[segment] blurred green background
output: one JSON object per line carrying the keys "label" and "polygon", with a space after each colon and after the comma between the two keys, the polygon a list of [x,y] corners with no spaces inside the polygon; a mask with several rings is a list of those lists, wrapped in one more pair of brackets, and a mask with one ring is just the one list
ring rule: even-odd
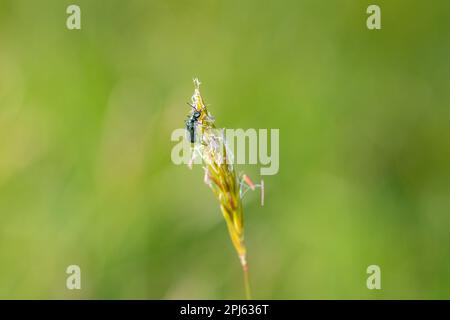
{"label": "blurred green background", "polygon": [[[266,178],[266,205],[261,208],[257,193],[245,196],[246,236],[254,297],[259,299],[410,298],[450,298],[450,2],[446,0],[420,1],[301,0],[281,1],[176,1],[0,0],[0,298],[197,299],[244,298],[241,270],[218,205],[203,180],[202,169],[174,165],[170,160],[172,130],[183,126],[193,88],[192,78],[198,76],[202,82],[202,92],[220,126],[230,128],[280,128],[280,172]],[[382,31],[369,31],[366,27],[366,6],[376,2],[382,9]],[[72,263],[82,267],[82,290],[66,290],[66,267]],[[382,268],[382,291],[366,289],[366,267],[374,263]],[[67,5],[78,4],[82,12],[82,30],[66,30]],[[240,167],[258,181],[258,166]]]}

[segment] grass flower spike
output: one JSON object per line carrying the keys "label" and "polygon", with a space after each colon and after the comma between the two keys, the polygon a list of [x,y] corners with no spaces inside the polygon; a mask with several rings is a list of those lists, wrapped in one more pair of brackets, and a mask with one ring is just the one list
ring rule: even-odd
{"label": "grass flower spike", "polygon": [[246,248],[244,242],[244,222],[242,202],[243,190],[254,189],[255,187],[248,176],[244,175],[240,179],[236,174],[233,164],[233,156],[227,145],[223,129],[217,129],[214,124],[214,119],[207,109],[199,90],[200,82],[194,78],[195,90],[190,103],[192,109],[191,114],[186,122],[186,129],[193,147],[191,165],[196,157],[200,157],[203,161],[205,174],[204,179],[205,183],[210,187],[218,201],[224,218],[226,222],[231,240],[240,260],[241,265],[243,269],[246,293],[246,297],[250,299],[249,273],[246,256]]}

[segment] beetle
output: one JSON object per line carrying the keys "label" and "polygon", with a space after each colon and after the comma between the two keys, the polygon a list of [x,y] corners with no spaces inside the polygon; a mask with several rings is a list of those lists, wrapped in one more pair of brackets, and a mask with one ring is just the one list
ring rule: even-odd
{"label": "beetle", "polygon": [[201,115],[202,114],[198,111],[193,107],[194,108],[194,112],[190,115],[186,121],[186,129],[189,135],[190,141],[192,143],[196,142],[195,141],[195,133],[199,118],[200,118]]}

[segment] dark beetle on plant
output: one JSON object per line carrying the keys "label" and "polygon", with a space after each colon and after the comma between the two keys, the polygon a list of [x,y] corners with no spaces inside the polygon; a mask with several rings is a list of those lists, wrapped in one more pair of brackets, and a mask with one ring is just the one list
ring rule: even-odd
{"label": "dark beetle on plant", "polygon": [[199,119],[201,115],[202,114],[193,107],[194,108],[194,112],[190,115],[186,121],[186,129],[189,135],[190,142],[193,143],[195,142],[195,137],[196,127]]}

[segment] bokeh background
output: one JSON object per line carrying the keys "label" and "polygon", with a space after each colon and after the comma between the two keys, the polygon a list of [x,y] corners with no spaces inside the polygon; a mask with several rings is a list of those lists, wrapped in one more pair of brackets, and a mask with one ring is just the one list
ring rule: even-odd
{"label": "bokeh background", "polygon": [[[313,299],[450,298],[450,40],[450,2],[446,0],[421,1],[417,0],[375,1],[382,8],[382,31],[369,31],[366,27],[366,7],[374,1],[351,0],[231,1],[59,0],[0,0],[0,298],[103,299],[227,299],[244,297],[241,269],[216,202],[203,180],[202,169],[174,165],[170,160],[172,130],[183,126],[193,88],[192,78],[198,76],[202,82],[202,92],[219,126],[231,128],[280,128],[280,172],[266,178],[266,205],[260,207],[258,194],[249,194],[244,200],[251,280],[255,299]],[[382,267],[382,291],[366,289],[366,268],[373,263]],[[66,268],[75,263],[82,269],[82,290],[66,290]],[[67,5],[78,4],[82,12],[82,30],[66,30]],[[239,167],[258,181],[259,166]]]}

